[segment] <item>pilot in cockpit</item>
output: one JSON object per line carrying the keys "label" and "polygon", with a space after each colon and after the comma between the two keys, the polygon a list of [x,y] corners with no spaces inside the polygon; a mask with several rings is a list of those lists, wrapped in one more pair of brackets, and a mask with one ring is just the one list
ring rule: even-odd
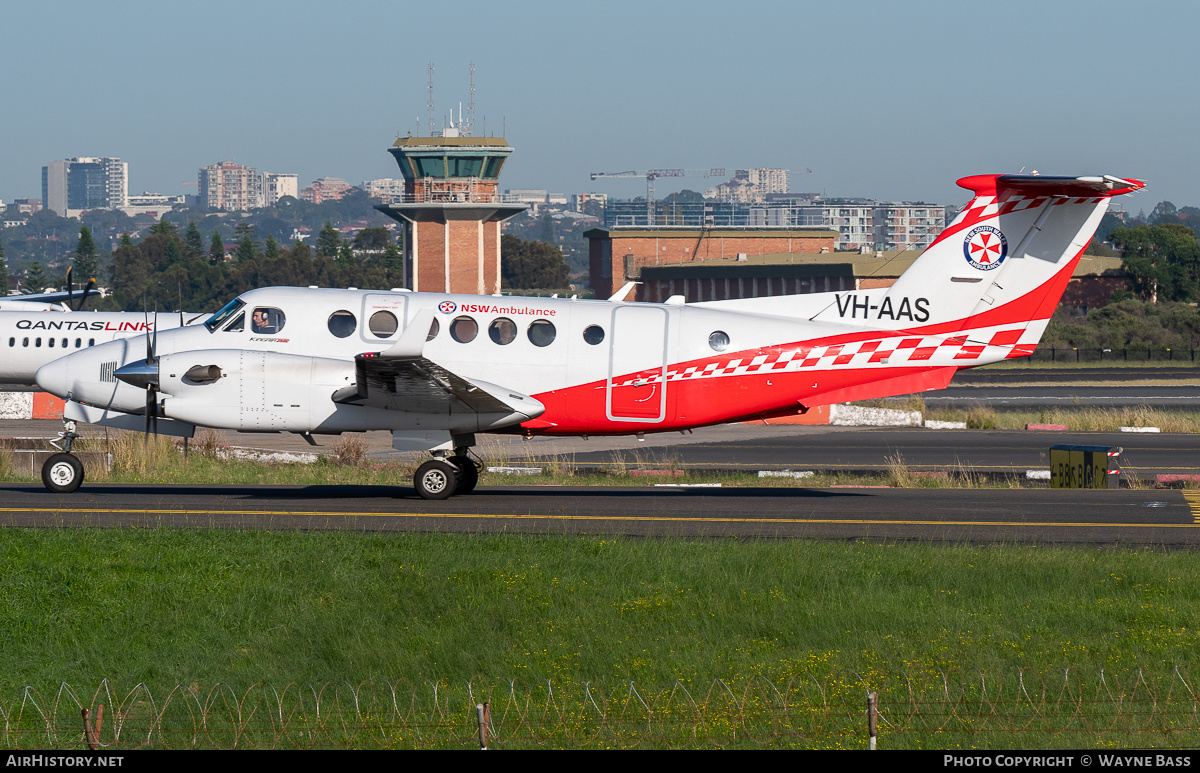
{"label": "pilot in cockpit", "polygon": [[[261,334],[273,335],[277,333],[279,329],[278,320],[274,318],[278,312],[272,309],[262,308],[258,308],[254,310],[252,317],[252,333]],[[276,314],[272,314],[273,310]]]}

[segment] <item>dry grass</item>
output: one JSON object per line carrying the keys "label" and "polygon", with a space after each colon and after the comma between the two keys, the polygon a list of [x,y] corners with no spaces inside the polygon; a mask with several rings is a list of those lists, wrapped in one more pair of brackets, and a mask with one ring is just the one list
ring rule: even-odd
{"label": "dry grass", "polygon": [[885,477],[889,485],[899,488],[908,488],[918,485],[915,475],[909,469],[901,453],[897,451],[895,454],[885,457],[886,472]]}
{"label": "dry grass", "polygon": [[357,467],[365,465],[368,447],[365,439],[361,433],[343,433],[333,445],[330,460],[336,465]]}
{"label": "dry grass", "polygon": [[1024,429],[1026,424],[1065,424],[1071,431],[1090,432],[1116,432],[1120,426],[1155,426],[1165,433],[1200,433],[1200,413],[1195,412],[1162,410],[1141,406],[1122,408],[1071,407],[1063,408],[1050,408],[1034,411],[999,411],[986,405],[974,405],[966,409],[935,409],[926,414],[927,419],[946,421],[965,421],[969,429]]}

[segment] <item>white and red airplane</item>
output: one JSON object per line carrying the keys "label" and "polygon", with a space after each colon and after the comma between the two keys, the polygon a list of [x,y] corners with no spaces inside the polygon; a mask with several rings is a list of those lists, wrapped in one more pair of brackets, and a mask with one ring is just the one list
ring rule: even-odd
{"label": "white and red airplane", "polygon": [[[958,181],[975,195],[954,221],[890,288],[705,302],[664,304],[326,289],[266,288],[245,292],[201,325],[159,332],[153,349],[148,338],[131,338],[79,351],[38,370],[38,386],[68,400],[65,420],[130,427],[156,422],[160,431],[187,436],[198,426],[265,432],[328,433],[388,429],[399,450],[430,450],[435,457],[418,468],[413,482],[423,498],[442,498],[474,488],[478,470],[466,454],[480,432],[589,436],[658,432],[802,412],[814,406],[944,388],[957,370],[1031,354],[1112,197],[1143,188],[1141,181],[1108,176],[978,175]],[[82,479],[82,468],[72,456],[60,455],[48,461],[42,477],[51,490],[74,490]]]}

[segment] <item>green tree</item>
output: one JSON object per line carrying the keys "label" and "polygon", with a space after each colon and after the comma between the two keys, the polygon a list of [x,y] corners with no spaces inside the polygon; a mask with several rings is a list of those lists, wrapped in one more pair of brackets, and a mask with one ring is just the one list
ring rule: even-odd
{"label": "green tree", "polygon": [[239,244],[237,251],[237,261],[240,263],[251,261],[255,258],[257,251],[256,246],[249,232],[245,232]]}
{"label": "green tree", "polygon": [[539,241],[525,241],[506,233],[501,239],[501,272],[502,286],[506,288],[533,289],[564,289],[569,287],[570,270],[564,261],[561,248]]}
{"label": "green tree", "polygon": [[390,233],[387,228],[380,226],[363,228],[354,237],[353,244],[354,250],[383,251],[392,241]]}
{"label": "green tree", "polygon": [[1132,228],[1117,228],[1110,235],[1109,240],[1113,247],[1121,251],[1126,272],[1130,277],[1134,292],[1152,303],[1160,301],[1193,301],[1200,289],[1200,247],[1195,232],[1183,224],[1176,222],[1162,225],[1143,225]]}
{"label": "green tree", "polygon": [[316,245],[316,254],[318,258],[328,258],[333,259],[337,257],[341,244],[341,239],[339,231],[333,227],[331,222],[327,221],[325,225],[319,233]]}
{"label": "green tree", "polygon": [[357,261],[349,240],[343,240],[337,252],[336,263],[340,266],[346,266],[355,265]]}
{"label": "green tree", "polygon": [[201,233],[194,220],[190,220],[184,236],[184,255],[187,261],[193,261],[199,259],[204,253],[204,247]]}
{"label": "green tree", "polygon": [[9,277],[7,264],[4,251],[3,243],[0,241],[0,297],[7,296],[9,291]]}
{"label": "green tree", "polygon": [[159,234],[173,237],[177,237],[177,230],[175,226],[169,222],[163,217],[150,228],[150,235]]}
{"label": "green tree", "polygon": [[43,292],[50,284],[50,280],[46,273],[44,266],[40,261],[34,261],[26,271],[24,284],[26,288],[35,293]]}
{"label": "green tree", "polygon": [[388,243],[384,250],[382,258],[382,266],[389,272],[401,272],[404,267],[403,253],[397,244],[393,241]]}
{"label": "green tree", "polygon": [[275,239],[273,235],[268,235],[266,241],[264,251],[264,258],[271,261],[277,260],[280,256],[280,250],[278,242]]}
{"label": "green tree", "polygon": [[214,231],[210,244],[209,251],[209,259],[212,264],[223,264],[225,255],[225,249],[218,231]]}
{"label": "green tree", "polygon": [[86,224],[80,227],[80,235],[73,262],[74,274],[74,279],[82,285],[92,278],[96,278],[98,271],[98,258],[96,246],[90,229]]}

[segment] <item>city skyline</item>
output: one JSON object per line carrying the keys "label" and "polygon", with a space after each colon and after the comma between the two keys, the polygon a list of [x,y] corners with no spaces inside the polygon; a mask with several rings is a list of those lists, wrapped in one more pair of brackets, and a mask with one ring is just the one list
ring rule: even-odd
{"label": "city skyline", "polygon": [[[1200,160],[1189,135],[1199,109],[1184,97],[1194,80],[1188,37],[1200,13],[1184,2],[1151,3],[1141,14],[1118,2],[1040,4],[867,3],[850,8],[750,2],[734,9],[715,3],[608,3],[603,11],[544,3],[460,3],[455,14],[367,1],[340,5],[216,2],[193,9],[134,2],[117,8],[69,2],[5,7],[10,106],[0,127],[0,200],[38,196],[41,168],[53,160],[81,156],[115,157],[129,163],[129,192],[191,193],[197,170],[218,160],[297,173],[302,183],[330,176],[357,182],[397,176],[387,149],[399,134],[428,134],[427,63],[434,61],[435,125],[468,104],[468,65],[475,63],[476,134],[503,135],[515,149],[500,183],[506,188],[542,188],[566,194],[594,191],[623,199],[645,194],[644,180],[590,180],[590,173],[631,169],[708,167],[792,169],[791,191],[953,204],[966,200],[953,181],[967,174],[1037,169],[1045,174],[1119,174],[1148,179],[1149,192],[1125,203],[1134,212],[1163,200],[1200,205],[1190,174]],[[659,179],[657,196],[684,188],[701,191],[722,180]]]}

